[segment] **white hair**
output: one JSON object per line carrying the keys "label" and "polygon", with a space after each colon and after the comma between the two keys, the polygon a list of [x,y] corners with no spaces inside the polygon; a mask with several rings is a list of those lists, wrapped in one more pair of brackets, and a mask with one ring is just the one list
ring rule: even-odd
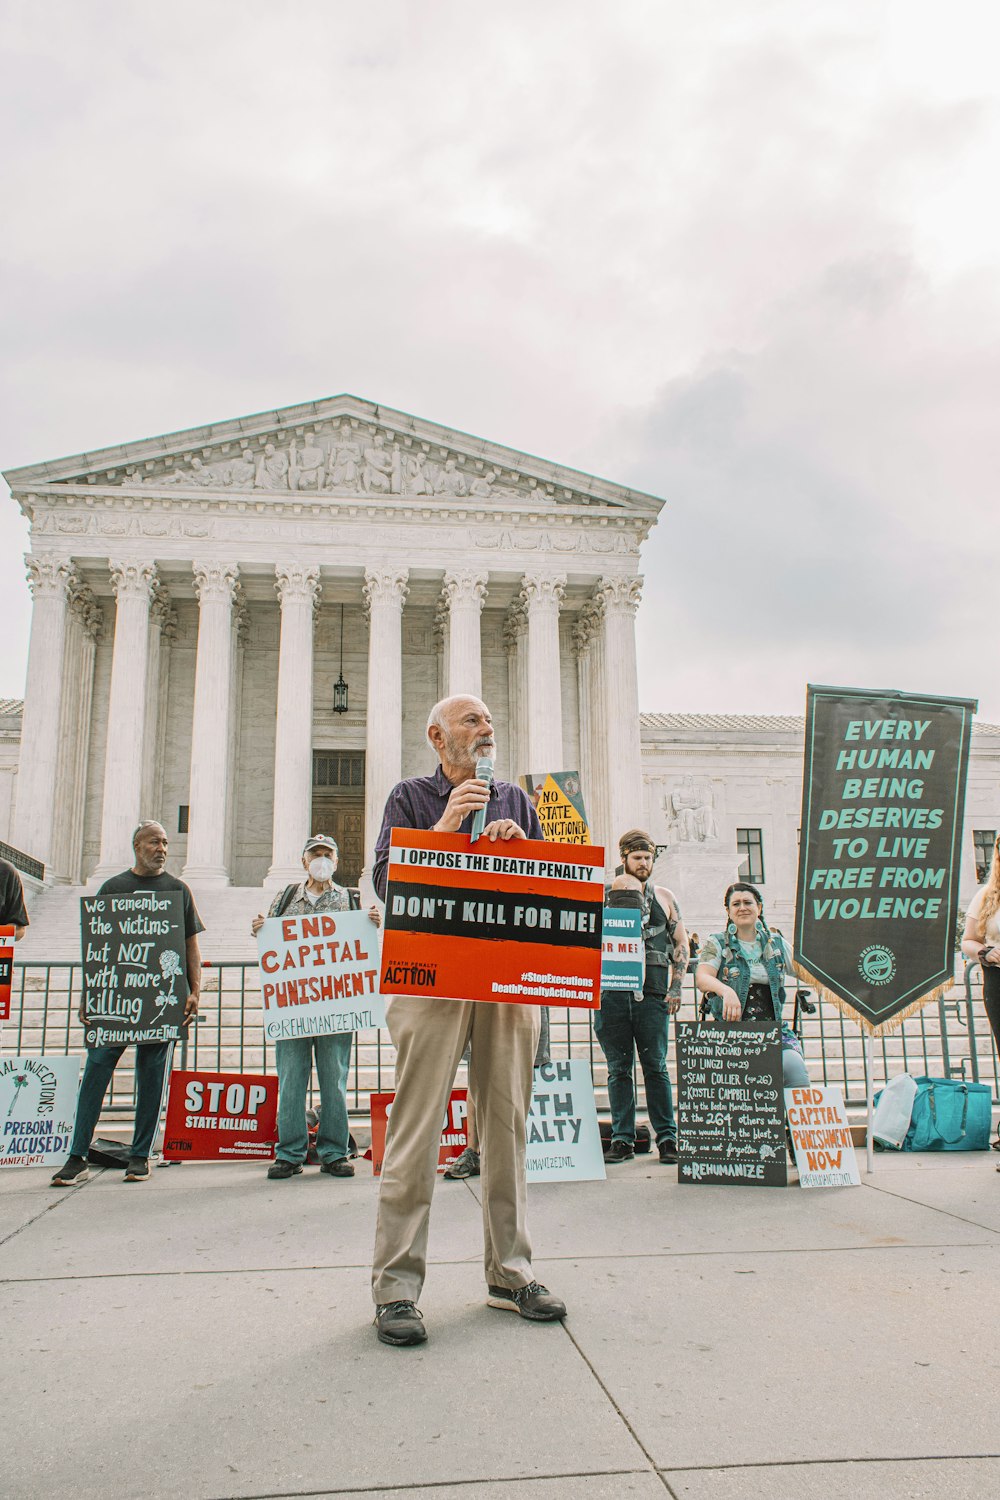
{"label": "white hair", "polygon": [[456,703],[470,701],[480,703],[484,701],[474,695],[461,693],[451,695],[438,701],[432,708],[428,716],[426,727],[426,735],[429,740],[431,727],[439,727],[447,734],[447,726],[445,722],[445,717],[449,708]]}
{"label": "white hair", "polygon": [[136,828],[132,837],[132,844],[134,849],[141,834],[147,829],[153,827],[160,829],[165,833],[166,831],[163,825],[157,820],[143,820]]}

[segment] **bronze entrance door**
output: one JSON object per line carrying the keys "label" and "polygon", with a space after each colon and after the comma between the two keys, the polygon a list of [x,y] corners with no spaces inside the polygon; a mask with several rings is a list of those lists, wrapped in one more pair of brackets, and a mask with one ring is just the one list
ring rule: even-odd
{"label": "bronze entrance door", "polygon": [[364,789],[365,755],[360,751],[315,750],[313,757],[313,787],[311,832],[330,834],[336,840],[339,850],[339,867],[335,878],[338,884],[357,886],[363,868],[365,825]]}

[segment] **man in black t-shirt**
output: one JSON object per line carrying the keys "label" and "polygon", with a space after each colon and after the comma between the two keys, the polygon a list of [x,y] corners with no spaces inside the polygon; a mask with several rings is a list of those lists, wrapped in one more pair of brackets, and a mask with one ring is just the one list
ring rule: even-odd
{"label": "man in black t-shirt", "polygon": [[15,939],[21,939],[29,921],[24,901],[23,889],[19,874],[13,865],[0,857],[0,928],[13,925]]}
{"label": "man in black t-shirt", "polygon": [[[128,894],[145,890],[182,893],[186,947],[186,964],[189,992],[182,1024],[186,1025],[198,1010],[201,976],[201,958],[197,936],[204,928],[187,885],[165,872],[168,838],[162,824],[144,821],[133,834],[134,867],[105,881],[97,894]],[[69,1160],[52,1179],[53,1186],[78,1185],[89,1177],[87,1157],[109,1083],[126,1045],[88,1047]],[[165,1070],[173,1042],[136,1044],[136,1116],[125,1181],[144,1181],[149,1175],[149,1156],[158,1123]],[[82,1002],[79,1019],[86,1026],[87,1020]]]}

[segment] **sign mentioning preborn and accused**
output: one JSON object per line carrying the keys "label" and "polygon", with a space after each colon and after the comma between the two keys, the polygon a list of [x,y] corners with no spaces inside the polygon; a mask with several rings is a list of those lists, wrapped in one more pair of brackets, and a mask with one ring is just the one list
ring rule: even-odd
{"label": "sign mentioning preborn and accused", "polygon": [[591,836],[583,799],[580,774],[575,771],[565,771],[522,775],[518,780],[533,802],[546,840],[563,844],[591,844]]}
{"label": "sign mentioning preborn and accused", "polygon": [[783,1186],[787,1184],[780,1030],[765,1023],[677,1022],[678,1124],[679,1181],[683,1183],[730,1183],[760,1186]]}
{"label": "sign mentioning preborn and accused", "polygon": [[365,912],[325,911],[315,914],[267,918],[257,932],[265,1036],[272,1041],[298,1037],[350,1032],[384,1026],[384,1003],[378,987],[379,961],[378,930]]}
{"label": "sign mentioning preborn and accused", "polygon": [[526,1178],[528,1182],[575,1180],[603,1180],[606,1175],[590,1065],[586,1058],[559,1059],[535,1069],[531,1105],[527,1119]]}
{"label": "sign mentioning preborn and accused", "polygon": [[[451,1093],[442,1126],[439,1148],[438,1170],[443,1171],[454,1162],[468,1144],[467,1125],[467,1090],[456,1090]],[[389,1114],[396,1095],[390,1092],[370,1095],[371,1123],[371,1156],[374,1175],[380,1175],[384,1155]]]}
{"label": "sign mentioning preborn and accused", "polygon": [[179,1038],[188,991],[182,892],[142,890],[134,892],[81,898],[81,928],[83,971],[83,1001],[87,1017],[85,1036],[87,1047],[163,1041]]}
{"label": "sign mentioning preborn and accused", "polygon": [[163,1158],[170,1161],[272,1159],[277,1139],[278,1080],[276,1076],[174,1071],[170,1076],[164,1128]]}
{"label": "sign mentioning preborn and accused", "polygon": [[16,1057],[0,1057],[0,1168],[61,1165],[69,1151],[75,1114],[80,1065],[79,1057],[53,1056]]}
{"label": "sign mentioning preborn and accused", "polygon": [[800,1185],[804,1188],[860,1185],[860,1175],[842,1092],[835,1087],[811,1087],[785,1090],[785,1106],[792,1138]]}
{"label": "sign mentioning preborn and accused", "polygon": [[10,1019],[11,997],[13,970],[13,946],[5,943],[4,938],[13,937],[14,927],[0,927],[0,1023]]}
{"label": "sign mentioning preborn and accused", "polygon": [[810,686],[807,698],[804,774],[794,950],[797,963],[870,1030],[890,1027],[936,994],[936,987],[952,981],[964,804],[972,717],[977,705],[971,700]]}
{"label": "sign mentioning preborn and accused", "polygon": [[605,907],[603,913],[603,937],[601,983],[602,990],[621,990],[642,992],[644,983],[645,948],[642,936],[643,912],[637,908]]}
{"label": "sign mentioning preborn and accused", "polygon": [[599,1007],[605,853],[600,846],[563,846],[541,841],[481,839],[473,846],[468,835],[394,829],[391,836],[381,978],[382,993],[590,1008]]}

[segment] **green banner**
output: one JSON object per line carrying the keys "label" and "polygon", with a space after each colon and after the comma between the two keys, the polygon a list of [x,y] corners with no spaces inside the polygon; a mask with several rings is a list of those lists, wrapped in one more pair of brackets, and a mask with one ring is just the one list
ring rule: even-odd
{"label": "green banner", "polygon": [[968,756],[975,701],[923,695],[808,686],[794,951],[798,965],[873,1031],[892,1025],[930,998],[954,977],[955,930]]}

